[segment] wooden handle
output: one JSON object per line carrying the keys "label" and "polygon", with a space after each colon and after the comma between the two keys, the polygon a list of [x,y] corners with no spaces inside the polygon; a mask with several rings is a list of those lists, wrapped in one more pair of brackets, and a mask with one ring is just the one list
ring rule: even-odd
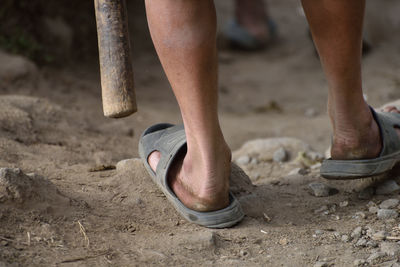
{"label": "wooden handle", "polygon": [[130,47],[125,0],[94,0],[97,26],[100,68],[103,108],[104,115],[108,117],[117,118],[128,116],[137,111],[136,100],[134,88],[133,73]]}

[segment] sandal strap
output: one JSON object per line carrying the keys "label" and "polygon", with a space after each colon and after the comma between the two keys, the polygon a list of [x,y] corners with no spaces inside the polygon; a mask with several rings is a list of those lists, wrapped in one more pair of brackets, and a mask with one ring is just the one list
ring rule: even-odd
{"label": "sandal strap", "polygon": [[400,139],[398,135],[395,127],[400,128],[400,114],[396,113],[382,112],[378,112],[372,109],[371,109],[375,120],[377,123],[380,130],[381,137],[382,141],[382,150],[380,156],[385,156],[400,151]]}
{"label": "sandal strap", "polygon": [[175,126],[165,124],[165,128],[146,134],[145,132],[142,138],[142,143],[144,148],[145,154],[147,159],[150,154],[155,151],[159,151],[161,153],[161,157],[156,169],[155,176],[164,186],[168,188],[167,183],[167,177],[168,171],[179,150],[186,146],[186,137],[183,125],[179,125]]}

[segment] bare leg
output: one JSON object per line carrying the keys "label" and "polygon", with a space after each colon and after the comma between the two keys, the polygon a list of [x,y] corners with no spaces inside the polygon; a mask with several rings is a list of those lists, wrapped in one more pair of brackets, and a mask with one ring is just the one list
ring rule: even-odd
{"label": "bare leg", "polygon": [[350,159],[373,158],[379,155],[381,148],[381,144],[379,130],[370,110],[363,98],[361,74],[362,27],[364,14],[365,0],[302,0],[303,5],[311,30],[329,85],[328,111],[331,119],[334,134],[331,153],[333,159]]}
{"label": "bare leg", "polygon": [[[225,141],[220,128],[217,112],[217,63],[216,40],[216,19],[215,8],[212,0],[146,0],[146,10],[151,34],[155,47],[180,107],[187,137],[187,154],[182,156],[182,161],[178,161],[169,175],[169,182],[171,187],[180,200],[188,207],[200,211],[214,210],[226,207],[229,203],[228,196],[231,153]],[[160,152],[153,152],[149,158],[149,163],[154,171],[160,158]]]}
{"label": "bare leg", "polygon": [[256,38],[261,41],[267,41],[270,33],[269,28],[267,22],[269,17],[266,4],[265,4],[264,0],[235,0],[235,16],[239,24],[245,28]]}

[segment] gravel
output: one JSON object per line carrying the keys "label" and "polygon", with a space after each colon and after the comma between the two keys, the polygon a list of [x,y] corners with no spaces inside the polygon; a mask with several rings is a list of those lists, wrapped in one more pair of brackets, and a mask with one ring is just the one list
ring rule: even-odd
{"label": "gravel", "polygon": [[390,209],[379,209],[377,213],[378,218],[382,220],[392,219],[397,218],[399,214],[398,213],[397,211]]}
{"label": "gravel", "polygon": [[338,193],[338,190],[323,183],[317,182],[313,182],[308,185],[308,186],[311,191],[312,195],[316,196],[317,197],[326,197]]}
{"label": "gravel", "polygon": [[239,165],[246,165],[250,163],[251,159],[249,156],[245,155],[240,157],[236,160],[236,163]]}
{"label": "gravel", "polygon": [[390,179],[385,181],[384,182],[377,186],[376,191],[375,193],[378,195],[384,195],[393,194],[399,192],[400,192],[400,186],[394,180]]}
{"label": "gravel", "polygon": [[273,160],[276,162],[284,162],[288,160],[288,154],[286,150],[282,147],[281,147],[275,151],[273,155]]}
{"label": "gravel", "polygon": [[397,199],[388,199],[384,201],[378,206],[382,209],[390,209],[394,208],[398,205],[400,201]]}

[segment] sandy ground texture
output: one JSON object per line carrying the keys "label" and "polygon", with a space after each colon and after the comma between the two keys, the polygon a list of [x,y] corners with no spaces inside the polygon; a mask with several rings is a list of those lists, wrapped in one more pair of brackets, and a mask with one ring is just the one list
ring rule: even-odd
{"label": "sandy ground texture", "polygon": [[[399,200],[399,171],[395,170],[385,177],[348,182],[326,181],[319,176],[319,168],[330,141],[330,128],[325,109],[327,86],[316,55],[308,36],[306,23],[298,9],[298,1],[271,1],[271,12],[278,25],[281,39],[266,51],[254,54],[233,52],[223,48],[220,53],[220,113],[223,130],[233,151],[234,160],[247,174],[235,171],[231,188],[242,203],[246,216],[241,223],[230,229],[210,230],[185,222],[151,181],[137,155],[138,137],[145,128],[156,122],[180,123],[180,116],[176,103],[157,59],[152,52],[136,53],[134,63],[139,113],[124,119],[108,119],[102,116],[98,68],[77,65],[73,68],[40,68],[23,58],[0,52],[0,266],[322,266],[399,266],[400,249]],[[374,49],[364,60],[365,93],[370,104],[377,106],[400,98],[400,38],[389,34],[398,21],[390,20],[393,9],[384,5],[368,9],[380,13],[367,16],[368,30]],[[232,8],[227,1],[218,1],[219,21],[225,23]],[[396,3],[385,0],[386,5]]]}

